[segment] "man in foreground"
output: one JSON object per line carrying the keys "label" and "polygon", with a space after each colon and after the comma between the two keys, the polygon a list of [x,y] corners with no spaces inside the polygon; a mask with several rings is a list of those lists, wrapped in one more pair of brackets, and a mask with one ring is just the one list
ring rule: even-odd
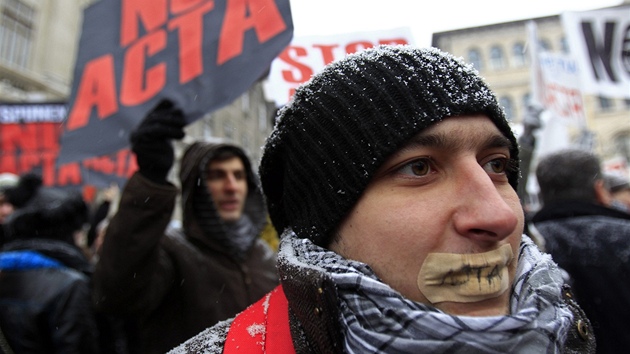
{"label": "man in foreground", "polygon": [[[522,236],[524,217],[516,192],[519,175],[517,142],[495,97],[472,69],[451,56],[435,49],[421,49],[405,46],[383,46],[349,56],[329,66],[296,91],[294,98],[280,113],[275,129],[267,143],[259,171],[272,221],[277,230],[283,230],[278,262],[282,285],[233,320],[220,323],[179,346],[173,352],[201,352],[230,353],[240,350],[250,353],[388,353],[559,352],[568,351],[589,352],[595,345],[587,321],[563,287],[561,273],[548,256],[542,255],[527,236]],[[579,336],[577,322],[583,327]]]}

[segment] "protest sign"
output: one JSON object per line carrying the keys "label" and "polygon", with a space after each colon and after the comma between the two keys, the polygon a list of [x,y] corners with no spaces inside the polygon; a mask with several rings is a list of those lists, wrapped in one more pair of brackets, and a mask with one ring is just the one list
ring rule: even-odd
{"label": "protest sign", "polygon": [[86,185],[107,186],[113,182],[121,185],[137,168],[135,161],[128,149],[123,149],[113,155],[88,159],[80,163],[70,163],[59,167],[55,164],[60,148],[61,123],[66,116],[66,103],[59,102],[25,104],[21,103],[7,104],[0,104],[0,145],[2,149],[0,155],[0,171],[13,173],[19,175],[31,172],[41,176],[44,185],[54,187],[73,187]]}
{"label": "protest sign", "polygon": [[230,103],[248,89],[267,72],[272,61],[291,40],[293,29],[289,0],[110,0],[97,2],[86,9],[68,111],[61,140],[61,149],[58,161],[60,165],[117,154],[129,145],[129,134],[151,108],[164,98],[171,99],[183,110],[188,124]]}
{"label": "protest sign", "polygon": [[561,15],[564,29],[571,55],[577,60],[581,78],[582,90],[587,93],[608,97],[630,98],[630,6],[620,6],[606,9],[581,12],[566,12]]}
{"label": "protest sign", "polygon": [[346,55],[382,44],[413,44],[412,36],[408,28],[398,28],[389,30],[351,33],[331,36],[315,36],[295,37],[292,41],[273,62],[268,78],[264,83],[265,96],[279,107],[287,103],[298,85],[309,80],[312,75],[322,69],[325,65]]}
{"label": "protest sign", "polygon": [[557,116],[582,127],[586,127],[586,119],[585,114],[579,74],[576,61],[569,56],[561,54],[544,52],[539,54],[539,63],[542,73],[544,89],[544,97],[543,106]]}

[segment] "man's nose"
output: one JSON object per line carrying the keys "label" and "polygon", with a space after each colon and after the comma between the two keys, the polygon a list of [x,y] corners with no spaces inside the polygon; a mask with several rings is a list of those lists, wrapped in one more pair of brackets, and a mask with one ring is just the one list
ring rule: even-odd
{"label": "man's nose", "polygon": [[476,163],[469,163],[466,169],[458,178],[458,184],[455,195],[458,201],[456,210],[453,217],[454,226],[459,234],[479,241],[500,241],[513,233],[518,223],[516,212],[508,203],[486,171]]}
{"label": "man's nose", "polygon": [[238,181],[235,175],[231,173],[228,173],[225,178],[224,188],[231,191],[236,190]]}

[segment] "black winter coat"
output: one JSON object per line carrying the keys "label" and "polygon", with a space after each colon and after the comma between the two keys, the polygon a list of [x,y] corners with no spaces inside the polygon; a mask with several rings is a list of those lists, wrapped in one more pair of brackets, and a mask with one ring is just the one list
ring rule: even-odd
{"label": "black winter coat", "polygon": [[545,249],[553,258],[570,276],[572,287],[578,302],[592,323],[597,341],[597,353],[625,353],[630,347],[630,284],[630,214],[598,205],[577,201],[566,201],[547,205],[533,216],[532,222],[545,241]]}
{"label": "black winter coat", "polygon": [[90,295],[89,264],[79,249],[61,241],[37,239],[11,241],[5,245],[0,256],[0,326],[14,353],[97,353],[97,330]]}

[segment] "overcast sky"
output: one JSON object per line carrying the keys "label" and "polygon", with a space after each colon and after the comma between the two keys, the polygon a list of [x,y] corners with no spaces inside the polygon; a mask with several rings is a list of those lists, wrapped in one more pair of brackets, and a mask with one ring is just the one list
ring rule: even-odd
{"label": "overcast sky", "polygon": [[430,46],[432,33],[469,27],[558,14],[567,11],[582,11],[621,4],[623,0],[447,0],[290,0],[292,9],[295,36],[326,35],[406,27],[410,28],[417,46]]}

